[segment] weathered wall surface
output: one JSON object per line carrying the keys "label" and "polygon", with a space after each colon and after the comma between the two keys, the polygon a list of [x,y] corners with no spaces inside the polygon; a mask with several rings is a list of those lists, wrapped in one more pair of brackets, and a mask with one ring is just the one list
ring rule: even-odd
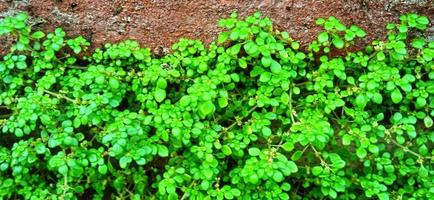
{"label": "weathered wall surface", "polygon": [[[137,39],[144,45],[154,49],[164,47],[169,47],[181,37],[197,39],[207,42],[214,40],[219,30],[216,25],[218,19],[229,16],[231,12],[236,11],[243,17],[258,10],[272,19],[280,30],[286,30],[295,38],[305,45],[317,36],[320,29],[314,23],[318,17],[336,16],[346,24],[356,24],[362,27],[367,31],[369,39],[382,37],[385,33],[385,26],[387,22],[398,20],[400,14],[407,12],[415,12],[428,16],[432,21],[434,17],[434,4],[432,0],[261,0],[198,0],[194,1],[188,0],[97,0],[0,0],[0,17],[13,14],[20,11],[28,11],[36,23],[38,28],[51,30],[55,27],[62,27],[71,35],[82,35],[91,40],[96,47],[107,42],[115,42],[126,39]],[[432,25],[428,33],[432,37],[434,31]]]}

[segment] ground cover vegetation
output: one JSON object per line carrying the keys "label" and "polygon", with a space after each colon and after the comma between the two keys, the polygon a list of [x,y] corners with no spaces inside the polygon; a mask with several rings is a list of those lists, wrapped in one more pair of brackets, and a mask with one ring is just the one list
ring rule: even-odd
{"label": "ground cover vegetation", "polygon": [[[365,31],[354,25],[345,25],[333,17],[318,19],[317,24],[325,29],[305,50],[287,33],[274,29],[271,20],[256,13],[243,19],[234,14],[217,24],[225,30],[207,47],[201,41],[184,39],[173,45],[171,52],[163,56],[152,55],[148,48],[142,48],[137,42],[128,40],[117,44],[109,44],[88,53],[89,42],[82,37],[68,37],[61,28],[49,33],[34,29],[26,14],[22,13],[0,20],[0,35],[14,41],[9,52],[0,60],[0,199],[284,199],[434,199],[433,143],[434,139],[434,42],[428,40],[423,31],[429,24],[427,17],[411,14],[402,15],[399,22],[387,24],[388,36],[356,52],[349,52],[347,48],[366,35]],[[332,55],[338,49],[344,55]]]}

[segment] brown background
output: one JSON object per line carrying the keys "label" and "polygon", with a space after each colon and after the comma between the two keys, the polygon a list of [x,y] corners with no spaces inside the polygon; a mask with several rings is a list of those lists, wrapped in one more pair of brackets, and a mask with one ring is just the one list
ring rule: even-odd
{"label": "brown background", "polygon": [[[40,29],[51,30],[55,27],[62,27],[71,35],[83,35],[97,47],[106,42],[115,42],[126,39],[138,39],[142,45],[155,49],[165,47],[169,47],[181,37],[201,40],[207,42],[214,40],[219,30],[216,25],[219,18],[228,17],[232,11],[236,11],[243,17],[258,10],[271,18],[279,29],[287,31],[304,45],[311,41],[321,29],[313,23],[319,17],[336,16],[346,24],[357,24],[367,31],[369,40],[384,37],[386,23],[398,20],[400,14],[407,12],[416,12],[427,16],[433,21],[434,9],[434,4],[432,0],[314,0],[266,0],[262,1],[254,0],[250,1],[246,0],[235,1],[231,0],[202,0],[198,1],[180,0],[153,0],[149,1],[129,0],[122,1],[118,0],[0,0],[0,17],[11,15],[20,11],[27,11],[32,17],[32,22],[39,23],[36,27]],[[426,35],[432,40],[434,31],[431,25]]]}

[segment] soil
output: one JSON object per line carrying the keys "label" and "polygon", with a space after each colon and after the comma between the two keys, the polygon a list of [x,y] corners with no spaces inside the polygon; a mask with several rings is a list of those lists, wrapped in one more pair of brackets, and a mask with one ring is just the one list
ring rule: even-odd
{"label": "soil", "polygon": [[[199,39],[207,43],[215,39],[220,29],[216,26],[218,19],[229,16],[234,11],[238,12],[241,17],[260,11],[274,21],[274,25],[280,30],[287,31],[304,46],[314,39],[321,29],[315,25],[315,20],[320,17],[336,16],[345,24],[357,24],[367,31],[369,40],[380,39],[385,36],[385,26],[388,22],[397,21],[402,13],[413,12],[427,16],[434,21],[434,2],[430,0],[237,0],[198,0],[194,1],[188,0],[116,0],[0,0],[0,17],[11,15],[20,11],[27,11],[38,24],[37,28],[45,30],[52,30],[56,27],[61,27],[71,36],[82,35],[93,42],[93,47],[98,47],[107,42],[117,42],[127,39],[136,39],[144,46],[157,50],[168,48],[180,38]],[[429,38],[433,39],[434,30],[431,24],[427,33]],[[359,43],[359,47],[370,41],[366,40]]]}

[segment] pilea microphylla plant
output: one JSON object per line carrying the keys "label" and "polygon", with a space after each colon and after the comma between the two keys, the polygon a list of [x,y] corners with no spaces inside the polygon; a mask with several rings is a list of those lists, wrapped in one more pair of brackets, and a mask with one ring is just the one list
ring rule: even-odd
{"label": "pilea microphylla plant", "polygon": [[[15,40],[10,51],[0,62],[0,199],[358,199],[434,199],[433,143],[434,139],[434,42],[428,40],[423,31],[430,23],[426,17],[408,13],[400,17],[400,22],[387,24],[388,36],[356,52],[346,52],[345,48],[367,35],[362,29],[353,25],[348,27],[333,17],[317,20],[317,24],[325,28],[305,50],[286,33],[273,29],[272,21],[256,13],[241,20],[233,13],[230,18],[219,21],[219,26],[225,29],[209,47],[197,40],[180,39],[172,48],[172,52],[161,57],[152,56],[148,48],[141,48],[137,42],[128,40],[117,44],[109,44],[92,52],[85,51],[90,44],[82,37],[68,38],[62,28],[50,33],[32,30],[26,14],[22,13],[15,16],[3,18],[0,23],[0,34]],[[336,56],[330,54],[337,49],[346,53]]]}

